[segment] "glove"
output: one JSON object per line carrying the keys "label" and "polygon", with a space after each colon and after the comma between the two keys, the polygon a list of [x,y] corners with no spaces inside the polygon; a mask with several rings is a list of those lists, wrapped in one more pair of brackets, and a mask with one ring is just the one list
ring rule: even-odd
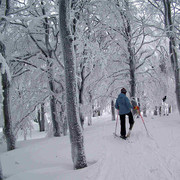
{"label": "glove", "polygon": [[139,106],[135,106],[134,108],[135,110],[139,110]]}

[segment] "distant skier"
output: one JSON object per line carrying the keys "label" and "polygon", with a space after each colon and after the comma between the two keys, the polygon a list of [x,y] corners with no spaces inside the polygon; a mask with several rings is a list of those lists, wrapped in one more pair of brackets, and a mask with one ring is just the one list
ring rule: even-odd
{"label": "distant skier", "polygon": [[126,137],[126,122],[125,120],[126,114],[129,118],[129,122],[130,126],[129,131],[130,129],[129,134],[132,129],[134,122],[133,116],[131,110],[133,107],[130,102],[127,96],[126,95],[127,92],[125,88],[123,88],[122,87],[121,92],[116,100],[115,107],[118,111],[119,109],[120,121],[121,128],[120,133],[122,138],[125,139],[126,139],[127,135]]}

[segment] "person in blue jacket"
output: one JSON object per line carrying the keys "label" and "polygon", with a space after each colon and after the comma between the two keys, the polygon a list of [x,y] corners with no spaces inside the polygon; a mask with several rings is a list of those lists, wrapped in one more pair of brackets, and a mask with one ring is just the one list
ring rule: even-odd
{"label": "person in blue jacket", "polygon": [[121,137],[125,139],[126,137],[126,120],[125,122],[126,114],[129,118],[129,122],[130,126],[129,130],[131,130],[133,126],[134,122],[134,119],[132,114],[131,109],[133,109],[133,107],[130,102],[127,96],[126,95],[127,92],[125,88],[123,88],[122,87],[121,92],[116,100],[115,107],[119,112],[120,118],[120,123],[121,127],[120,131]]}

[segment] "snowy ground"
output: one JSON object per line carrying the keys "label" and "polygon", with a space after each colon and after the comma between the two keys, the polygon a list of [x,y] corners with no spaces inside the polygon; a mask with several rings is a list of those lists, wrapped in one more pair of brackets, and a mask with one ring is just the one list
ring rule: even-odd
{"label": "snowy ground", "polygon": [[[24,141],[19,141],[17,144],[17,149],[13,151],[1,153],[1,158],[4,175],[6,176],[7,180],[180,180],[180,117],[177,113],[164,117],[144,118],[147,127],[150,133],[151,137],[147,136],[147,135],[142,122],[140,118],[136,119],[133,131],[129,140],[123,140],[118,138],[114,138],[112,134],[114,132],[115,122],[112,122],[110,116],[105,116],[95,119],[93,126],[85,128],[84,132],[85,140],[85,149],[88,163],[88,167],[80,170],[73,170],[73,167],[71,157],[69,137],[35,139]],[[36,131],[34,137],[44,136],[45,135]]]}

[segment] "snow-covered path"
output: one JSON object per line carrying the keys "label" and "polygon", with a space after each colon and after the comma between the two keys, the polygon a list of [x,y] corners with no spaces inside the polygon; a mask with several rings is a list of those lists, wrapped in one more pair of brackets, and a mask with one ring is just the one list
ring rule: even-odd
{"label": "snow-covered path", "polygon": [[131,136],[129,140],[124,140],[112,137],[112,129],[114,128],[110,122],[107,122],[104,127],[99,129],[101,131],[102,139],[103,155],[99,164],[99,172],[96,178],[98,180],[112,180],[121,179],[125,180],[142,179],[151,180],[168,179],[166,180],[180,179],[180,154],[179,152],[180,148],[179,144],[180,140],[180,136],[178,133],[180,127],[180,123],[175,120],[171,120],[172,116],[170,117],[163,117],[151,119],[147,118],[145,121],[150,133],[150,138],[147,134],[143,126],[141,119],[137,119]]}
{"label": "snow-covered path", "polygon": [[114,138],[113,135],[115,123],[110,120],[110,116],[100,117],[96,119],[93,126],[85,128],[84,134],[85,140],[85,149],[88,163],[88,167],[80,170],[73,170],[70,152],[70,148],[69,137],[55,138],[46,138],[24,142],[19,142],[17,151],[5,152],[1,155],[2,164],[4,173],[8,180],[79,180],[180,180],[180,119],[178,114],[172,114],[166,117],[144,118],[147,127],[151,136],[147,136],[147,135],[142,122],[140,118],[136,119],[135,123],[130,139],[126,140],[123,140],[119,138]]}

